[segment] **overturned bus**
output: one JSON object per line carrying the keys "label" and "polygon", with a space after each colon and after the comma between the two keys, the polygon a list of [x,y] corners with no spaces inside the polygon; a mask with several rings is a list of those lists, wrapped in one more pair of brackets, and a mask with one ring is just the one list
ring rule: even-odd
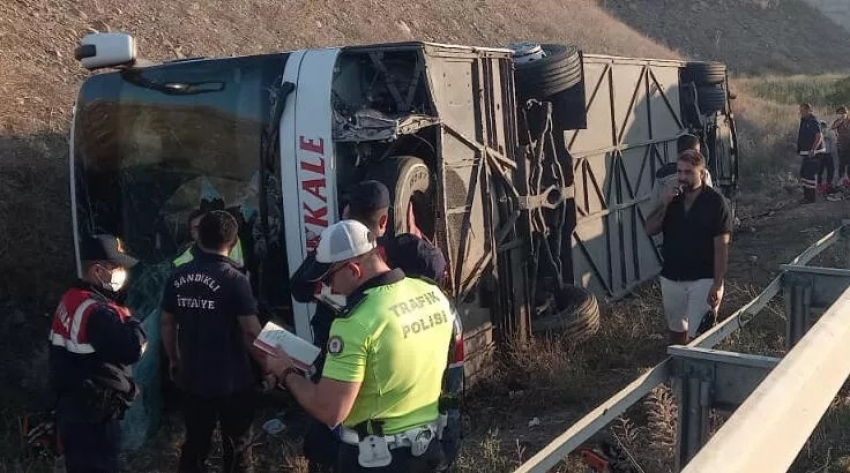
{"label": "overturned bus", "polygon": [[198,58],[151,64],[137,58],[134,37],[120,33],[97,33],[86,36],[75,53],[82,66],[95,72],[82,83],[75,106],[70,139],[71,196],[75,242],[82,233],[107,232],[118,235],[142,263],[133,268],[126,301],[154,336],[136,372],[148,396],[130,411],[125,422],[140,425],[126,440],[131,447],[141,444],[158,401],[159,299],[173,259],[191,242],[187,218],[204,200],[219,199],[239,218],[243,259],[264,319],[275,319],[310,341],[313,304],[295,303],[288,291],[289,276],[316,245],[321,230],[340,218],[351,185],[369,177],[386,183],[392,194],[390,232],[407,232],[407,206],[411,205],[420,230],[442,251],[448,263],[444,289],[457,304],[465,330],[468,381],[487,375],[489,356],[500,341],[526,336],[533,331],[556,330],[580,340],[594,334],[600,323],[597,298],[618,298],[659,272],[661,257],[656,244],[641,229],[649,209],[656,170],[675,158],[676,138],[689,131],[703,139],[715,181],[729,197],[737,185],[737,152],[725,70],[723,65],[585,55],[573,46],[520,44],[504,49],[413,42],[316,49],[225,58]]}

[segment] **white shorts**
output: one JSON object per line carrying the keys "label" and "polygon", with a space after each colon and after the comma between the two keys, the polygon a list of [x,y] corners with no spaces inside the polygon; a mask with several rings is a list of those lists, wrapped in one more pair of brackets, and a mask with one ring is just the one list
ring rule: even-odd
{"label": "white shorts", "polygon": [[689,337],[694,337],[703,317],[711,308],[707,300],[713,283],[712,278],[689,281],[673,281],[660,276],[663,304],[668,324],[669,330],[673,332],[687,332]]}

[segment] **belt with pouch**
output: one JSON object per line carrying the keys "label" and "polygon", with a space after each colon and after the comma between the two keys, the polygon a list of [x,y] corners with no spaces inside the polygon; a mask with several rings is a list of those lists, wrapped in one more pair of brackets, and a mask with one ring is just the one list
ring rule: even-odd
{"label": "belt with pouch", "polygon": [[[437,423],[433,422],[425,425],[406,430],[406,431],[394,434],[386,434],[381,436],[387,443],[389,449],[395,449],[405,447],[411,447],[416,439],[423,435],[426,432],[430,432],[429,439],[436,437],[437,429]],[[338,436],[341,441],[346,444],[356,446],[361,442],[360,436],[356,430],[348,427],[340,426],[338,432]]]}

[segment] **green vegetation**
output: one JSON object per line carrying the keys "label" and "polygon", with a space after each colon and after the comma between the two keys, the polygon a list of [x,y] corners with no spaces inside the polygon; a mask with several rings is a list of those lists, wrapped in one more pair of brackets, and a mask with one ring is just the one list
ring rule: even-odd
{"label": "green vegetation", "polygon": [[821,109],[821,114],[832,114],[836,106],[850,103],[850,77],[846,74],[837,74],[833,73],[813,76],[798,75],[788,76],[766,76],[738,79],[737,83],[741,85],[751,94],[757,97],[784,105],[796,105],[803,102],[809,102]]}

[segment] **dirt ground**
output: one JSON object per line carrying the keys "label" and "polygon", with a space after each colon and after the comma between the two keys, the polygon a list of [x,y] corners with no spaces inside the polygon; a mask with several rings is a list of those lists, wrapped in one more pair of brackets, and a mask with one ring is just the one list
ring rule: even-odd
{"label": "dirt ground", "polygon": [[[627,299],[602,306],[603,326],[595,338],[578,347],[565,348],[557,341],[538,340],[530,350],[516,355],[525,372],[508,371],[471,393],[466,413],[464,448],[457,466],[461,472],[511,471],[592,409],[666,356],[666,333],[660,309],[660,294],[656,283],[650,282]],[[764,203],[743,205],[739,210],[741,222],[733,238],[726,294],[720,317],[725,317],[756,295],[778,272],[779,265],[789,261],[812,243],[850,217],[850,202],[819,202],[815,204],[798,204],[799,194],[790,195],[784,200],[772,200],[768,205],[758,198],[748,199]],[[637,405],[623,417],[600,432],[596,439],[619,439],[646,472],[672,472],[675,402],[662,390]],[[256,451],[258,471],[307,471],[303,459],[298,455],[304,417],[282,392],[266,399],[257,421]],[[143,449],[128,455],[126,471],[151,472],[172,470],[179,455],[182,427],[177,412],[170,411],[158,436]],[[764,310],[751,325],[745,337],[732,337],[726,349],[775,355],[766,339],[775,339],[781,346],[782,321],[778,314],[782,308],[780,299],[775,311]],[[835,433],[818,435],[816,449],[801,455],[800,465],[793,471],[808,472],[833,445]],[[47,463],[22,458],[0,471],[49,471]],[[273,416],[281,416],[288,428],[283,435],[275,437],[264,433],[258,426]],[[556,471],[582,473],[586,471],[574,457]],[[842,426],[843,418],[832,416],[824,422]],[[213,452],[213,462],[220,461],[220,451]],[[652,415],[670,418],[658,421]]]}
{"label": "dirt ground", "polygon": [[[520,353],[526,373],[508,372],[473,392],[466,413],[466,435],[458,469],[464,472],[511,471],[599,404],[666,356],[666,332],[660,310],[660,294],[657,284],[652,281],[625,300],[603,306],[604,325],[597,337],[581,346],[565,350],[558,342],[537,340],[530,352]],[[814,204],[798,204],[799,195],[789,195],[785,201],[773,201],[770,208],[744,206],[739,211],[741,222],[733,241],[725,300],[720,317],[727,316],[755,296],[777,275],[779,265],[787,262],[850,216],[850,202],[821,202]],[[675,404],[668,391],[658,391],[599,433],[594,440],[619,438],[646,472],[672,472]],[[260,471],[306,471],[298,450],[300,415],[297,410],[285,407],[286,395],[278,395],[278,402],[269,402],[258,423],[282,411],[290,430],[279,439],[260,433],[257,440]],[[734,336],[723,349],[781,356],[764,340],[775,340],[781,347],[782,321],[776,314],[782,308],[781,297],[773,312],[765,309],[749,327],[746,336]],[[129,458],[132,471],[161,471],[174,464],[178,455],[181,430],[178,417],[172,415],[171,423],[151,446]],[[819,444],[824,449],[802,455],[797,471],[814,471],[807,467],[826,453],[829,443],[825,440]],[[582,473],[586,471],[577,459],[571,458],[556,471]],[[653,421],[653,412],[667,410],[668,420]]]}
{"label": "dirt ground", "polygon": [[[269,0],[165,2],[161,0],[133,4],[111,0],[0,0],[0,157],[4,165],[0,169],[0,384],[10,388],[0,388],[0,472],[47,471],[46,463],[19,456],[17,433],[21,406],[36,404],[35,393],[43,392],[46,352],[42,343],[52,306],[71,273],[70,221],[67,198],[67,131],[75,90],[86,75],[73,60],[73,47],[88,30],[128,31],[138,36],[140,52],[149,59],[168,59],[206,55],[231,55],[314,46],[416,39],[502,46],[516,39],[577,44],[588,52],[664,58],[694,57],[725,60],[735,73],[782,72],[820,73],[842,67],[849,47],[848,32],[832,26],[821,28],[823,17],[800,7],[801,1],[766,2],[696,1],[683,8],[679,2],[560,0],[542,0],[527,4],[498,0],[437,1],[401,4],[376,0],[277,2]],[[530,349],[512,354],[501,373],[470,396],[460,471],[509,471],[590,410],[665,356],[666,336],[657,284],[650,283],[625,300],[602,306],[603,327],[595,338],[576,348],[555,340],[538,340]],[[850,203],[830,202],[801,206],[794,203],[800,195],[749,190],[740,209],[741,228],[734,238],[723,315],[727,315],[757,294],[777,273],[779,267],[850,215]],[[660,393],[603,433],[619,435],[632,449],[646,472],[669,470],[670,400]],[[298,414],[282,399],[269,399],[259,422],[286,409],[287,432],[281,438],[258,434],[259,471],[305,471],[297,456]],[[160,434],[147,448],[130,456],[127,471],[172,471],[182,434],[178,418],[171,414]],[[782,333],[781,303],[776,311],[767,311],[746,336],[733,340],[748,351],[768,350],[777,345]],[[792,124],[796,118],[785,111],[751,106],[752,111],[737,109],[740,119],[759,122],[741,132],[755,150],[764,134],[762,110],[768,110],[777,120]],[[824,453],[845,439],[826,436],[819,445]],[[680,28],[684,17],[698,22],[698,27]],[[743,178],[745,188],[754,184],[757,172]],[[765,11],[752,6],[765,3],[778,6]],[[584,471],[572,461],[564,471]]]}
{"label": "dirt ground", "polygon": [[[523,392],[509,391],[505,399],[495,400],[504,393],[488,391],[487,407],[482,406],[472,414],[475,421],[472,434],[467,440],[467,449],[484,448],[497,437],[503,454],[515,465],[528,458],[592,409],[665,357],[666,335],[660,310],[660,291],[654,281],[638,291],[633,297],[604,308],[603,323],[615,323],[624,313],[634,315],[633,332],[612,334],[604,329],[600,335],[570,355],[573,367],[566,369],[566,377],[581,384],[565,390],[555,387],[559,394],[574,393],[572,397],[553,400],[540,393],[540,386],[529,387],[528,391],[536,400],[523,399]],[[788,262],[810,245],[841,224],[842,219],[850,218],[850,202],[820,202],[813,204],[798,204],[799,195],[795,194],[782,201],[772,201],[769,206],[745,206],[739,209],[741,224],[734,235],[724,301],[720,317],[725,318],[757,295],[779,272],[779,265]],[[647,403],[643,402],[622,419],[600,432],[599,439],[609,439],[619,431],[637,437],[630,443],[647,446],[649,450],[634,453],[645,471],[672,471],[673,453],[672,445],[657,445],[675,439],[675,430],[670,426],[647,425]],[[722,349],[767,355],[781,356],[784,322],[779,314],[783,308],[781,298],[776,298],[769,308],[761,312],[742,333],[731,337]],[[825,449],[801,455],[797,471],[812,471],[805,465],[827,453]],[[580,473],[586,471],[573,460],[559,471]],[[666,399],[667,408],[676,406],[671,399]],[[581,371],[592,368],[592,373]]]}

